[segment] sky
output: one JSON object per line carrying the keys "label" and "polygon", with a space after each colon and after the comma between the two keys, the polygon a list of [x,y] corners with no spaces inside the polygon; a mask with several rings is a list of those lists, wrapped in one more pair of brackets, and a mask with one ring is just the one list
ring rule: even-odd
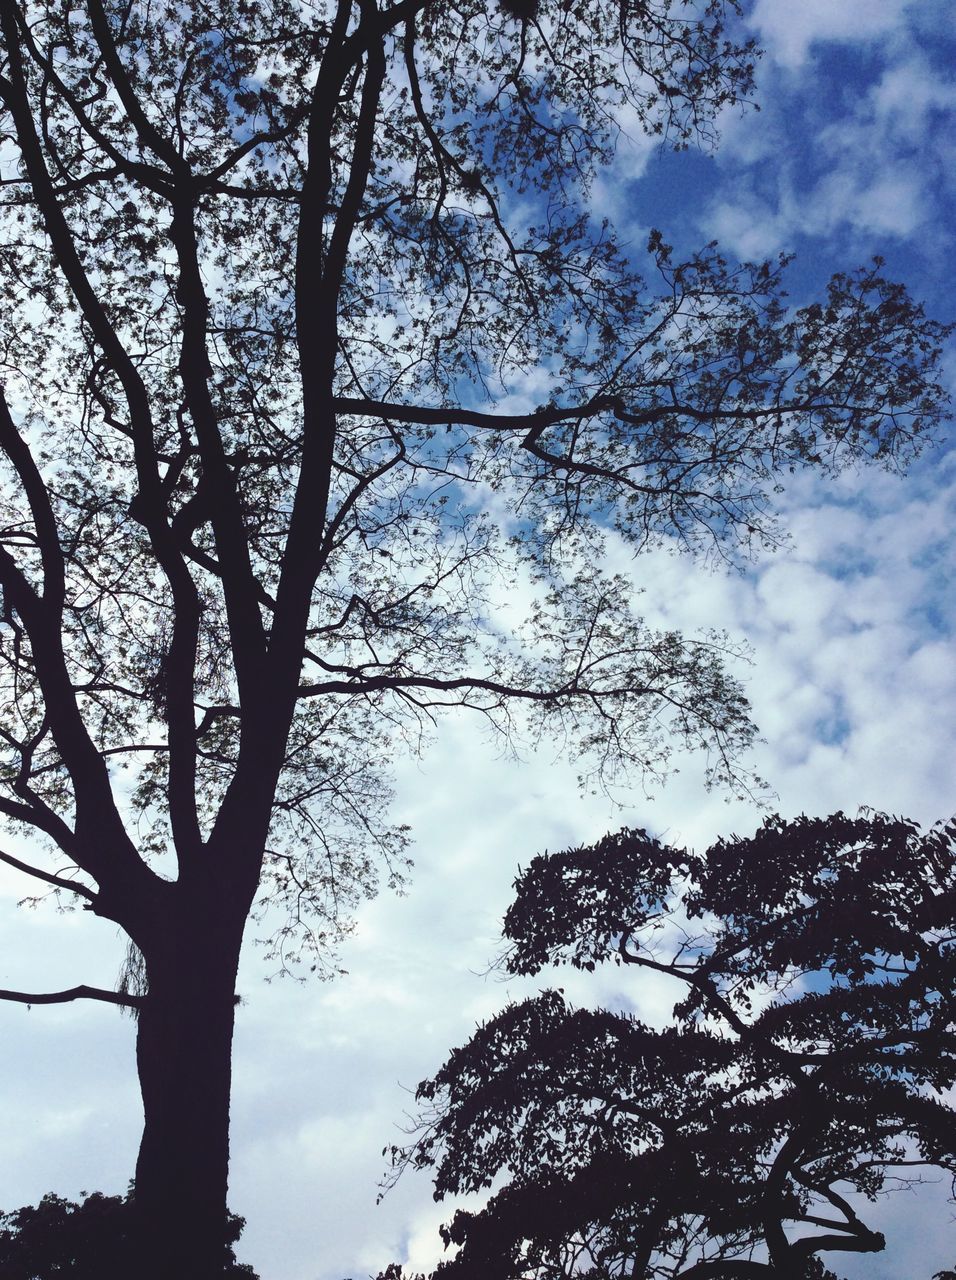
{"label": "sky", "polygon": [[[437,1225],[451,1217],[453,1205],[433,1203],[427,1175],[408,1176],[377,1206],[383,1147],[401,1140],[415,1085],[503,1004],[543,985],[487,975],[516,870],[538,852],[591,841],[618,825],[642,825],[668,840],[703,848],[719,834],[751,832],[761,821],[755,806],[703,789],[703,762],[687,756],[667,785],[647,794],[638,782],[616,810],[603,796],[577,793],[574,767],[546,745],[516,761],[462,712],[447,719],[425,758],[396,760],[396,817],[414,828],[416,868],[406,897],[385,894],[363,908],[342,960],[348,975],[326,984],[264,983],[265,966],[251,939],[242,969],[234,1061],[232,1208],[249,1222],[238,1253],[268,1280],[361,1280],[393,1260],[428,1268],[441,1256]],[[648,623],[685,630],[718,626],[751,645],[752,665],[740,667],[762,736],[750,762],[775,790],[773,808],[785,815],[854,812],[861,804],[926,821],[956,813],[956,666],[952,647],[956,628],[956,450],[943,444],[901,478],[870,470],[831,482],[792,477],[779,501],[792,544],[735,571],[714,569],[661,550],[632,561],[611,538],[607,566],[634,579]],[[717,153],[663,154],[640,137],[623,142],[592,196],[634,242],[656,225],[681,249],[716,239],[731,256],[797,253],[794,295],[818,289],[831,272],[879,254],[940,319],[952,318],[956,182],[956,62],[949,0],[759,0],[748,7],[748,23],[766,50],[758,72],[760,111],[726,115]],[[0,1003],[0,1207],[34,1203],[43,1193],[121,1192],[132,1170],[140,1131],[132,1020],[90,1002],[29,1010]],[[81,912],[59,916],[49,907],[15,910],[24,887],[11,872],[0,879],[0,986],[42,991],[84,982],[113,986],[123,958],[123,943],[108,923]],[[956,1260],[956,1226],[941,1183],[895,1197],[877,1208],[890,1246],[885,1254],[839,1263],[845,1276],[923,1280]],[[561,976],[570,999],[633,1009],[649,1022],[666,1018],[670,994],[654,981],[614,972]]]}

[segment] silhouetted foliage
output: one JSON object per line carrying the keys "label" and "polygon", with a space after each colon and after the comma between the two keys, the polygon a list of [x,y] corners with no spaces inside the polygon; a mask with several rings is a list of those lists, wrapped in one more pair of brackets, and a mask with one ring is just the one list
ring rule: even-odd
{"label": "silhouetted foliage", "polygon": [[485,1191],[506,1178],[483,1210],[456,1213],[442,1236],[461,1250],[434,1273],[443,1280],[680,1277],[685,1280],[830,1277],[820,1254],[881,1251],[885,1239],[862,1220],[859,1194],[873,1199],[921,1166],[956,1174],[956,908],[956,823],[921,831],[911,822],[875,815],[850,818],[837,814],[825,819],[769,817],[753,838],[720,840],[702,856],[662,845],[642,831],[625,830],[588,847],[537,857],[520,877],[505,922],[505,968],[511,974],[536,974],[549,965],[622,965],[635,980],[627,999],[640,1009],[643,979],[669,980],[682,990],[669,1026],[652,1028],[631,1012],[570,1007],[561,990],[550,989],[507,1009],[483,1026],[416,1095],[425,1108],[419,1139],[394,1153],[397,1166],[434,1167],[436,1195]]}
{"label": "silhouetted foliage", "polygon": [[[129,1197],[86,1194],[78,1204],[50,1192],[35,1206],[26,1206],[0,1215],[0,1276],[5,1280],[133,1280],[138,1273],[133,1214]],[[251,1265],[237,1263],[234,1250],[245,1224],[240,1216],[229,1214],[222,1275],[228,1280],[259,1280]],[[170,1222],[167,1229],[177,1231],[177,1223]]]}
{"label": "silhouetted foliage", "polygon": [[[0,992],[28,1004],[89,997],[135,1008],[145,1125],[135,1178],[146,1266],[158,1275],[212,1275],[225,1207],[235,974],[248,917],[258,912],[276,970],[327,970],[357,901],[405,873],[406,831],[390,823],[382,763],[418,746],[441,707],[467,704],[504,733],[526,711],[533,731],[562,733],[589,772],[662,774],[675,741],[706,750],[714,780],[735,787],[754,729],[722,635],[655,632],[638,616],[628,583],[595,567],[611,526],[636,550],[658,542],[725,553],[778,539],[771,502],[779,473],[865,462],[904,467],[945,415],[936,369],[944,332],[877,263],[835,275],[821,300],[794,310],[785,300],[785,261],[731,264],[711,245],[682,259],[654,232],[645,265],[588,213],[587,184],[613,153],[620,116],[678,146],[712,138],[715,115],[752,93],[755,48],[729,31],[735,0],[490,3],[486,0],[195,0],[191,2],[0,0],[3,166],[0,337],[0,816],[36,840],[35,856],[0,860],[123,927],[143,962],[120,991]],[[510,580],[526,587],[527,617],[514,624],[497,606]],[[188,1219],[193,1255],[164,1228]]]}

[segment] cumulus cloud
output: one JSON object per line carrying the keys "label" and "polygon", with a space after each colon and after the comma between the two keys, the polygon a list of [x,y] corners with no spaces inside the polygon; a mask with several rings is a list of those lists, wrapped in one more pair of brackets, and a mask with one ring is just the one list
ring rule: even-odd
{"label": "cumulus cloud", "polygon": [[840,0],[839,4],[830,0],[803,0],[798,4],[782,4],[777,0],[757,0],[750,19],[762,44],[778,62],[790,68],[800,67],[806,62],[814,45],[820,42],[869,42],[884,38],[898,29],[908,5],[908,0]]}
{"label": "cumulus cloud", "polygon": [[[701,214],[701,227],[737,254],[751,258],[793,248],[799,237],[829,238],[849,235],[861,246],[877,237],[896,239],[930,238],[922,249],[931,252],[937,239],[942,200],[951,193],[956,78],[931,63],[926,42],[914,24],[914,11],[899,3],[856,5],[798,5],[758,4],[753,19],[768,52],[760,74],[763,112],[758,116],[728,114],[723,126],[724,144],[718,160],[730,177]],[[858,52],[876,44],[880,69],[872,78],[848,70],[844,83],[836,87],[814,55],[834,40]],[[803,121],[800,134],[787,131],[794,116]]]}

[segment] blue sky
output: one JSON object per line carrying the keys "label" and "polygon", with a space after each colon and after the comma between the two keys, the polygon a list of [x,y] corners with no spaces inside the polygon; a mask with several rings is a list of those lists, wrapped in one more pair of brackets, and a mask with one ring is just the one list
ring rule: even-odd
{"label": "blue sky", "polygon": [[[537,851],[595,838],[617,823],[639,824],[700,848],[718,834],[752,829],[760,819],[753,807],[704,791],[702,762],[689,758],[662,792],[628,794],[623,813],[599,797],[577,795],[573,767],[545,745],[519,763],[507,758],[463,715],[448,720],[426,758],[398,762],[396,816],[414,826],[416,871],[406,898],[383,897],[364,908],[344,958],[349,976],[323,986],[264,985],[262,959],[250,946],[244,970],[235,1062],[233,1207],[249,1219],[241,1253],[268,1280],[358,1280],[393,1259],[427,1267],[441,1251],[436,1229],[453,1207],[433,1204],[427,1178],[407,1178],[376,1208],[382,1148],[395,1139],[413,1088],[506,999],[532,989],[479,976],[492,955],[516,866]],[[753,666],[742,670],[764,740],[752,763],[774,788],[781,813],[853,811],[862,803],[927,820],[956,812],[956,664],[952,659],[956,618],[956,449],[929,451],[905,480],[869,470],[831,483],[796,476],[780,499],[792,546],[732,573],[716,572],[660,550],[635,561],[611,538],[608,564],[642,586],[648,623],[684,628],[721,626],[753,647]],[[683,250],[717,238],[726,252],[747,258],[796,251],[792,291],[799,302],[839,267],[853,267],[879,252],[939,318],[952,318],[956,182],[956,63],[951,4],[941,0],[757,0],[747,20],[767,51],[757,74],[761,111],[727,115],[718,153],[663,154],[641,137],[625,142],[592,196],[636,244],[654,224]],[[46,1191],[122,1190],[134,1164],[139,1124],[131,1022],[109,1009],[79,1005],[33,1010],[0,1005],[4,1112],[0,1206],[32,1203]],[[88,916],[12,910],[23,889],[11,874],[0,879],[5,904],[0,985],[30,989],[115,981],[124,948],[107,924]],[[940,1185],[880,1207],[892,1252],[841,1266],[848,1276],[921,1280],[956,1259],[956,1232]],[[623,991],[619,974],[564,978],[573,999],[626,1000],[649,1019],[666,1016],[668,993],[651,983]]]}

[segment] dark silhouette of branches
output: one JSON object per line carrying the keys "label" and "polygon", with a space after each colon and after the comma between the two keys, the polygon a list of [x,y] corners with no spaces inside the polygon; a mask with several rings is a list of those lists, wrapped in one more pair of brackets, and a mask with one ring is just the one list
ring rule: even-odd
{"label": "dark silhouette of branches", "polygon": [[641,975],[671,982],[679,996],[670,1025],[654,1030],[630,1012],[571,1008],[560,990],[548,989],[494,1017],[417,1092],[424,1109],[418,1140],[393,1152],[396,1165],[434,1168],[436,1196],[486,1190],[505,1174],[507,1182],[478,1212],[458,1211],[441,1234],[460,1250],[434,1274],[451,1279],[493,1274],[505,1280],[745,1277],[832,1278],[821,1259],[835,1253],[882,1251],[885,1237],[864,1222],[860,1205],[929,1169],[956,1176],[956,1116],[950,1098],[956,1075],[956,823],[923,830],[899,818],[834,815],[825,819],[768,819],[752,838],[719,841],[702,856],[663,846],[639,830],[624,830],[589,847],[536,857],[516,881],[516,897],[506,916],[504,968],[513,974],[538,974],[545,966],[568,964],[587,971],[611,962],[633,972],[632,1001],[641,1007]]}

